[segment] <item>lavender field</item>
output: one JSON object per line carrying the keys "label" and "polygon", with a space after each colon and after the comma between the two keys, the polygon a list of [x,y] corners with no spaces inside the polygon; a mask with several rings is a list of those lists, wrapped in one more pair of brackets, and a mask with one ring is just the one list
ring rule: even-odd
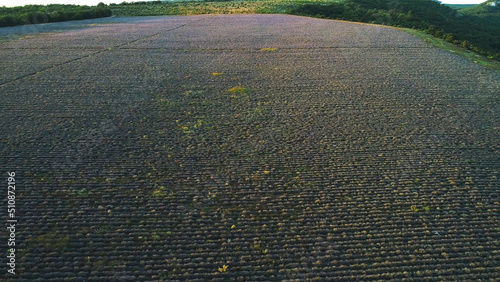
{"label": "lavender field", "polygon": [[[7,223],[7,172],[15,172],[15,275],[7,272],[9,259],[4,256],[4,278],[8,281],[130,281],[161,280],[219,281],[334,280],[495,280],[500,274],[500,73],[479,66],[452,53],[435,48],[405,32],[381,26],[281,15],[209,15],[165,17],[115,18],[45,25],[38,30],[25,27],[0,29],[0,94],[2,99],[0,115],[0,163],[5,201],[2,217]],[[8,231],[4,228],[0,240],[3,251],[9,254]]]}

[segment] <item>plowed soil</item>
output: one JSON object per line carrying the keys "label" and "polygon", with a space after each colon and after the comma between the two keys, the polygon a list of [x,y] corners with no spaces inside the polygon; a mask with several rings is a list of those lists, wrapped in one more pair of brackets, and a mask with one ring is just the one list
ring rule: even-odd
{"label": "plowed soil", "polygon": [[[0,42],[0,94],[2,99],[0,115],[0,165],[6,187],[8,170],[16,172],[16,277],[4,271],[11,280],[141,281],[146,280],[229,280],[252,281],[325,279],[344,280],[428,279],[462,281],[500,277],[500,251],[500,73],[484,68],[451,53],[431,47],[419,39],[397,29],[371,25],[280,15],[217,15],[176,17],[118,18],[46,26],[39,31],[12,36]],[[6,251],[8,233],[4,230],[1,237]],[[8,219],[6,205],[2,218]]]}

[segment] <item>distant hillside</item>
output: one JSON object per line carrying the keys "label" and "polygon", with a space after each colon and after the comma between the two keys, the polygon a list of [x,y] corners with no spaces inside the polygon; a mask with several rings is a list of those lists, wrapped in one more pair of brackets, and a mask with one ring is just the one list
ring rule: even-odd
{"label": "distant hillside", "polygon": [[469,8],[465,8],[458,11],[461,16],[459,21],[458,21],[449,29],[454,33],[473,44],[482,51],[497,53],[493,55],[497,60],[500,60],[500,1],[487,1]]}
{"label": "distant hillside", "polygon": [[453,9],[458,10],[471,7],[475,6],[477,4],[443,4],[445,5],[452,8]]}
{"label": "distant hillside", "polygon": [[496,1],[487,1],[483,3],[462,9],[461,8],[460,13],[470,15],[480,16],[493,15],[499,16],[500,10],[500,1],[498,0]]}
{"label": "distant hillside", "polygon": [[346,0],[341,2],[331,3],[324,3],[312,2],[300,5],[286,12],[292,14],[334,19],[380,24],[424,30],[428,33],[452,43],[465,47],[473,51],[487,56],[492,59],[500,60],[500,15],[498,1],[491,1],[465,9],[457,10],[433,0]]}

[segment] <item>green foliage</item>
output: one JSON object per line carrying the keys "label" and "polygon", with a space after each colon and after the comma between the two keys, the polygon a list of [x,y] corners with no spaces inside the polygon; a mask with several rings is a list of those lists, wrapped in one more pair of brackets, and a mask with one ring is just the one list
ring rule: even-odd
{"label": "green foliage", "polygon": [[447,6],[453,9],[458,10],[471,7],[475,6],[475,4],[444,4]]}
{"label": "green foliage", "polygon": [[325,4],[317,2],[305,3],[286,11],[291,14],[333,19],[362,22],[410,28],[421,30],[436,37],[457,45],[462,46],[470,50],[497,60],[500,56],[500,6],[492,7],[485,3],[458,11],[432,0],[347,0],[342,2]]}
{"label": "green foliage", "polygon": [[160,188],[154,190],[153,195],[155,197],[162,197],[166,196],[166,193],[165,188],[166,187],[163,186],[159,187]]}
{"label": "green foliage", "polygon": [[320,15],[327,18],[332,18],[353,21],[357,21],[388,25],[424,29],[431,25],[438,25],[450,21],[450,19],[457,17],[457,12],[448,7],[431,0],[347,0],[343,2],[326,4],[316,3],[308,3],[288,11],[293,14],[310,15]]}
{"label": "green foliage", "polygon": [[28,5],[8,8],[6,7],[0,7],[0,27],[12,26],[30,24],[34,24],[75,20],[90,19],[94,18],[107,17],[112,16],[112,12],[105,4],[101,3],[96,7],[73,5],[61,5],[57,4],[47,5]]}
{"label": "green foliage", "polygon": [[245,94],[251,91],[247,88],[239,86],[237,86],[227,90],[227,92],[229,92],[235,94]]}
{"label": "green foliage", "polygon": [[490,4],[494,1],[488,1],[480,4],[471,6],[460,10],[460,13],[467,15],[476,16],[485,16],[494,15],[500,13],[500,3],[498,3],[498,0],[496,5],[492,5]]}
{"label": "green foliage", "polygon": [[[161,3],[153,2],[132,2],[130,3],[124,2],[120,4],[109,4],[115,16],[150,16],[173,15],[187,15],[210,14],[241,14],[264,13],[284,13],[287,9],[291,9],[301,3],[315,0],[252,0],[248,1],[222,0],[199,0],[191,1],[165,1]],[[335,2],[344,0],[316,0],[321,2]]]}

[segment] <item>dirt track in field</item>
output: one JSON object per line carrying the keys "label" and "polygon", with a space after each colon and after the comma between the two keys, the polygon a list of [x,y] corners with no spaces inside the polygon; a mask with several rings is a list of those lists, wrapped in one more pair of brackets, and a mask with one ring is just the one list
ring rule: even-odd
{"label": "dirt track in field", "polygon": [[[499,276],[500,134],[500,73],[483,68],[453,54],[434,48],[403,31],[377,26],[281,15],[214,16],[123,18],[48,25],[39,33],[29,30],[19,38],[10,37],[0,43],[1,146],[1,172],[16,172],[16,278],[108,280],[238,280],[245,281],[319,278],[362,279],[433,278],[455,280],[493,279]],[[0,29],[0,37],[19,33],[14,30]]]}

